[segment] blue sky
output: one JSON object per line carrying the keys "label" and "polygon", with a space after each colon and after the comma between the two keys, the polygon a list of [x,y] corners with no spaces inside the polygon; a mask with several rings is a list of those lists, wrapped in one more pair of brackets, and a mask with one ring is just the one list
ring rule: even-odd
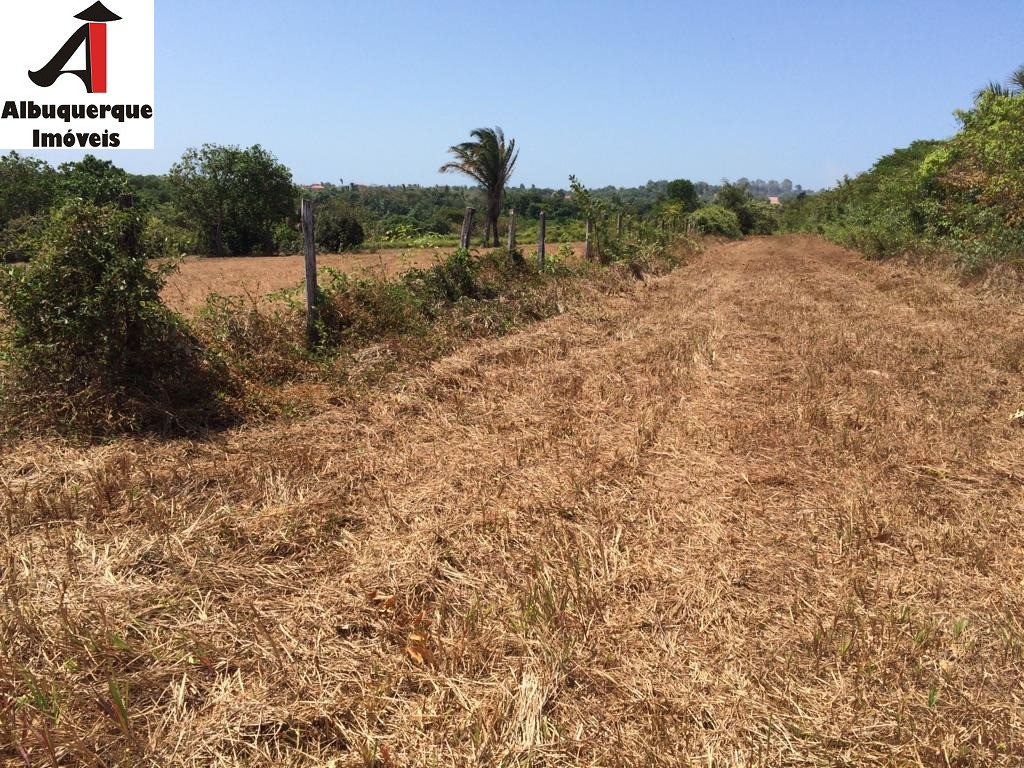
{"label": "blue sky", "polygon": [[[206,142],[265,146],[293,170],[297,182],[462,183],[437,173],[449,145],[464,140],[471,128],[498,125],[519,142],[521,157],[513,183],[563,187],[572,172],[589,186],[644,184],[649,179],[787,178],[812,189],[867,169],[878,157],[915,139],[945,137],[957,130],[953,110],[970,104],[971,94],[991,79],[1003,79],[1024,61],[1024,1],[872,0],[670,2],[666,0],[489,3],[442,0],[307,2],[156,0],[156,150],[104,154],[132,172],[164,173],[186,148]],[[70,153],[41,155],[54,163],[79,156]]]}

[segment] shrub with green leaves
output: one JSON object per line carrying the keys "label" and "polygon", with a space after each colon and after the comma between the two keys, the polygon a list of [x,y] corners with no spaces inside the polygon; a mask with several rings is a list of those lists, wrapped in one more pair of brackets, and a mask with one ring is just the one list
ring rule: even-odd
{"label": "shrub with green leaves", "polygon": [[689,222],[700,234],[717,235],[739,239],[742,235],[739,219],[734,212],[720,205],[710,205],[699,209],[689,216]]}
{"label": "shrub with green leaves", "polygon": [[289,221],[284,221],[275,225],[273,233],[274,249],[277,254],[291,255],[302,253],[304,245],[303,236],[300,224]]}
{"label": "shrub with green leaves", "polygon": [[325,279],[321,283],[318,309],[322,343],[332,346],[348,341],[364,340],[394,334],[410,332],[423,329],[425,325],[422,302],[404,282],[352,277],[337,270],[326,268],[321,271]]}
{"label": "shrub with green leaves", "polygon": [[474,258],[468,251],[460,249],[454,252],[443,261],[428,269],[411,269],[402,276],[402,281],[424,304],[426,311],[438,304],[453,303],[462,298],[480,298],[482,293],[477,277]]}
{"label": "shrub with green leaves", "polygon": [[44,161],[21,155],[13,151],[8,154],[0,157],[0,231],[8,226],[11,221],[28,216],[36,216],[45,212],[52,204],[57,195],[58,174]]}
{"label": "shrub with green leaves", "polygon": [[0,229],[0,262],[9,263],[29,261],[38,252],[42,245],[43,235],[47,222],[47,217],[42,214],[21,216],[8,222],[5,228]]}
{"label": "shrub with green leaves", "polygon": [[150,213],[143,213],[145,224],[141,234],[143,253],[150,258],[176,258],[197,252],[199,246],[193,229],[184,223],[165,205]]}
{"label": "shrub with green leaves", "polygon": [[14,387],[5,394],[7,405],[38,404],[36,415],[49,414],[62,426],[89,431],[136,429],[188,430],[215,417],[219,376],[188,329],[159,299],[166,273],[151,268],[138,246],[141,223],[139,213],[74,200],[55,211],[40,253],[27,266],[7,269],[0,278],[0,310],[7,319],[3,348]]}
{"label": "shrub with green leaves", "polygon": [[736,215],[741,233],[745,235],[753,234],[758,235],[766,235],[774,233],[779,227],[778,216],[771,206],[765,201],[755,199],[750,192],[746,184],[742,182],[734,184],[724,184],[719,190],[715,198],[715,203],[731,211]]}
{"label": "shrub with green leaves", "polygon": [[345,210],[336,206],[328,206],[316,211],[315,220],[315,238],[319,249],[329,252],[343,252],[363,243],[365,238],[363,227],[355,217]]}

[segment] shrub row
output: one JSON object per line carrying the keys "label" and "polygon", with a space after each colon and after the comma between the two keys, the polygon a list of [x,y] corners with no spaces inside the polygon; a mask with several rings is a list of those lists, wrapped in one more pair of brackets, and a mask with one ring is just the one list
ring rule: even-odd
{"label": "shrub row", "polygon": [[880,159],[870,170],[852,179],[846,177],[833,189],[788,203],[782,217],[785,230],[817,232],[877,259],[912,251],[941,251],[955,254],[964,270],[975,271],[994,261],[1024,261],[1024,92],[987,89],[978,94],[972,109],[957,112],[962,129],[948,141],[917,141]]}
{"label": "shrub row", "polygon": [[[459,337],[502,332],[523,321],[548,315],[557,310],[561,281],[598,266],[570,268],[553,253],[545,273],[501,251],[479,255],[459,250],[430,268],[410,270],[396,280],[384,281],[354,277],[328,269],[322,271],[319,306],[319,347],[306,349],[304,308],[298,288],[261,300],[214,296],[191,322],[170,311],[159,298],[169,268],[154,267],[141,213],[74,200],[54,213],[31,263],[6,267],[0,274],[0,415],[10,429],[43,428],[93,435],[146,431],[186,433],[224,426],[243,415],[258,393],[285,382],[335,376],[349,353],[375,343],[388,346],[392,357],[431,355],[449,347]],[[664,240],[641,239],[617,244],[623,275],[671,267]]]}

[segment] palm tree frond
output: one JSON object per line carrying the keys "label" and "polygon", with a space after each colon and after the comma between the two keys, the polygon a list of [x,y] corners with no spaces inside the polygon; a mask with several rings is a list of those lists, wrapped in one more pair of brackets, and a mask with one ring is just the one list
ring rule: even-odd
{"label": "palm tree frond", "polygon": [[975,92],[974,97],[976,102],[983,98],[985,95],[1004,96],[1011,95],[1007,88],[999,82],[991,81],[986,86]]}
{"label": "palm tree frond", "polygon": [[1024,94],[1024,65],[1020,65],[1011,75],[1009,79],[1008,84],[1013,93],[1018,94]]}

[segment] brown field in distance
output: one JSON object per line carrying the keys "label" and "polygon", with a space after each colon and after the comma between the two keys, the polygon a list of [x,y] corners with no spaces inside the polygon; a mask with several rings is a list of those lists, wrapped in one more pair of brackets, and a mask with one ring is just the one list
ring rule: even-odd
{"label": "brown field in distance", "polygon": [[[170,276],[162,295],[167,304],[178,311],[191,312],[202,306],[211,293],[256,298],[303,283],[304,263],[302,256],[273,256],[269,257],[186,258],[182,263],[178,272]],[[340,254],[318,254],[318,267],[330,267],[354,275],[367,274],[379,277],[394,277],[409,269],[429,267],[456,249],[450,248],[388,249]],[[536,246],[520,244],[520,248],[529,259],[535,252]],[[554,254],[560,246],[557,242],[547,244],[548,254]],[[581,258],[583,249],[582,243],[573,243],[574,253]]]}
{"label": "brown field in distance", "polygon": [[86,448],[45,441],[18,445],[0,460],[0,556],[4,619],[0,633],[0,760],[12,765],[281,766],[644,766],[1020,766],[1024,761],[1024,419],[1024,319],[1019,304],[960,286],[945,275],[903,265],[875,263],[813,237],[777,237],[714,246],[668,277],[595,283],[562,314],[501,338],[469,342],[454,354],[368,390],[325,399],[315,416],[241,428],[201,441],[124,440]]}

